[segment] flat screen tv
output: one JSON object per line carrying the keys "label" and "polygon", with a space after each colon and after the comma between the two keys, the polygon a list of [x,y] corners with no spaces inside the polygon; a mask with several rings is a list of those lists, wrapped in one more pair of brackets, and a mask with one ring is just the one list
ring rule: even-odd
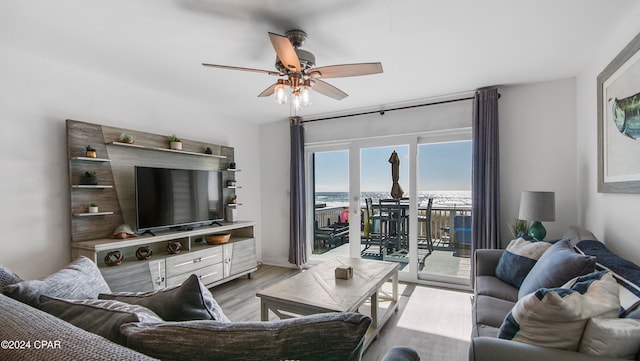
{"label": "flat screen tv", "polygon": [[221,178],[222,174],[218,171],[211,171],[159,168],[136,166],[135,171],[136,225],[137,231],[149,231],[164,228],[189,228],[217,222],[224,219]]}

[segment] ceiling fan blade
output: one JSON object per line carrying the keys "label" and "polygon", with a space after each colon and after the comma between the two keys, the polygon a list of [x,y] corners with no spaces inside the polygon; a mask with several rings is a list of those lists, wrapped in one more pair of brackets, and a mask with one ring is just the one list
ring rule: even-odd
{"label": "ceiling fan blade", "polygon": [[309,71],[309,75],[313,77],[318,75],[322,78],[333,78],[357,76],[367,75],[381,73],[383,72],[382,65],[379,61],[374,63],[366,63],[348,64],[336,65],[314,68]]}
{"label": "ceiling fan blade", "polygon": [[221,65],[214,64],[202,63],[203,66],[207,67],[222,68],[220,69],[236,70],[252,72],[261,73],[278,76],[285,75],[278,72],[265,70],[249,68],[231,66]]}
{"label": "ceiling fan blade", "polygon": [[278,84],[279,83],[275,83],[263,91],[257,96],[260,97],[267,97],[273,95]]}
{"label": "ceiling fan blade", "polygon": [[312,90],[316,91],[319,93],[334,99],[339,100],[343,99],[349,95],[337,88],[332,85],[321,80],[315,80],[312,86]]}
{"label": "ceiling fan blade", "polygon": [[270,39],[279,59],[286,68],[296,72],[301,72],[301,67],[299,59],[288,37],[273,33],[269,32]]}

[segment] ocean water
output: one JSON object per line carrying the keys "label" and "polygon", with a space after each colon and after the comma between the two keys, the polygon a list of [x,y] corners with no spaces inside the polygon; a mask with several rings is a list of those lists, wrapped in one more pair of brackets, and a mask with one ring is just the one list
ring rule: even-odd
{"label": "ocean water", "polygon": [[[423,191],[418,193],[418,206],[422,206],[426,207],[429,198],[433,198],[433,207],[471,207],[471,191]],[[348,206],[349,202],[348,192],[316,192],[315,204],[324,204],[328,207]],[[377,203],[379,199],[386,199],[391,198],[389,191],[383,191],[379,192],[362,192],[360,197],[362,205],[364,206],[364,199],[368,198],[372,198],[373,202]]]}

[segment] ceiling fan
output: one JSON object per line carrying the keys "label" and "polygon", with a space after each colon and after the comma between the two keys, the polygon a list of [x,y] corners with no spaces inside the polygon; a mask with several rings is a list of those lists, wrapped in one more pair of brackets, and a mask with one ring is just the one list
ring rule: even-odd
{"label": "ceiling fan", "polygon": [[257,97],[266,97],[275,94],[275,101],[281,104],[287,101],[286,87],[290,87],[294,105],[298,110],[309,103],[309,90],[313,90],[319,93],[339,101],[349,95],[321,79],[369,75],[383,72],[381,62],[367,63],[361,63],[334,65],[314,68],[315,64],[315,56],[310,52],[299,48],[306,39],[307,35],[303,30],[288,30],[285,36],[269,32],[269,37],[277,55],[275,65],[276,71],[203,63],[202,66],[261,73],[280,77],[284,77],[260,93]]}

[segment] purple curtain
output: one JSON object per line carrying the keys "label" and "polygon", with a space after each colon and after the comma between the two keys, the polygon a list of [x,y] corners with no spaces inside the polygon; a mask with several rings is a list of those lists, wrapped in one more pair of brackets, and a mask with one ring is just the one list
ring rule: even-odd
{"label": "purple curtain", "polygon": [[475,278],[474,265],[474,250],[479,249],[494,249],[499,248],[501,244],[500,240],[499,173],[499,138],[498,115],[498,102],[499,94],[496,88],[480,89],[476,92],[473,107],[472,142],[473,146],[472,165],[472,215],[471,282],[473,287]]}
{"label": "purple curtain", "polygon": [[290,233],[289,262],[301,268],[307,261],[306,236],[306,227],[305,223],[306,219],[305,182],[304,151],[304,129],[301,122],[302,117],[290,117],[290,141],[291,145],[290,166]]}

